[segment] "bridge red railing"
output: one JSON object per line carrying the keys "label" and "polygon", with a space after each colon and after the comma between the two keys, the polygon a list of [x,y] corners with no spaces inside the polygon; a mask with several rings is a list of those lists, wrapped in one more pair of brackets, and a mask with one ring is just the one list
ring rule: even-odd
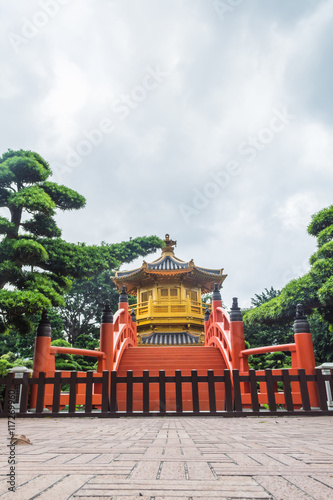
{"label": "bridge red railing", "polygon": [[235,369],[242,371],[248,371],[248,362],[246,356],[240,357],[240,353],[245,350],[244,327],[242,319],[242,315],[237,303],[237,299],[232,299],[234,300],[230,315],[223,309],[221,296],[216,283],[212,299],[212,312],[206,311],[205,316],[205,345],[209,346],[213,346],[219,349],[226,364],[227,368],[231,371]]}
{"label": "bridge red railing", "polygon": [[[297,305],[296,318],[294,325],[294,334],[295,342],[289,344],[266,346],[249,349],[245,349],[244,326],[241,311],[238,305],[236,297],[233,300],[233,304],[230,315],[222,308],[222,302],[220,293],[216,284],[214,290],[212,299],[212,312],[206,311],[205,318],[205,345],[209,346],[213,346],[219,349],[221,353],[227,368],[232,372],[232,370],[239,370],[240,375],[245,376],[249,371],[248,357],[251,355],[258,355],[275,352],[288,351],[291,353],[291,365],[290,374],[295,376],[297,369],[304,369],[307,375],[313,375],[315,372],[315,360],[311,333],[301,305]],[[315,385],[309,380],[308,385],[311,406],[318,407],[318,393]],[[241,387],[245,400],[250,393],[250,385],[242,382]],[[268,404],[268,397],[263,388],[261,395],[262,400]],[[279,377],[281,374],[281,370],[274,370],[271,372]],[[258,371],[257,374],[262,375],[263,371]],[[301,400],[301,395],[299,394],[299,400]],[[232,377],[232,385],[234,381]],[[294,393],[296,396],[296,388]]]}
{"label": "bridge red railing", "polygon": [[[220,292],[215,284],[211,314],[207,308],[205,315],[205,345],[214,347],[220,350],[226,366],[232,375],[235,369],[243,377],[249,373],[248,356],[280,351],[291,351],[292,363],[290,374],[295,375],[295,370],[304,369],[307,375],[314,375],[315,361],[311,334],[301,306],[297,306],[296,320],[294,324],[295,343],[249,349],[245,349],[244,328],[241,311],[237,303],[237,299],[233,299],[233,304],[230,315],[223,309]],[[93,404],[100,405],[102,387],[101,383],[94,381],[94,376],[106,371],[110,374],[118,369],[122,355],[127,348],[137,345],[137,336],[135,313],[129,314],[127,293],[124,286],[119,299],[119,308],[113,318],[109,303],[106,303],[102,318],[100,334],[100,350],[96,351],[65,347],[51,346],[51,328],[45,311],[38,327],[35,348],[33,377],[37,378],[41,372],[45,372],[47,377],[55,377],[55,355],[60,353],[95,357],[98,359],[97,372],[92,376],[93,384]],[[309,378],[308,384],[311,406],[318,406],[318,396],[316,387]],[[244,402],[249,396],[251,388],[246,379],[242,378],[240,384]],[[53,396],[51,384],[45,388],[45,405],[50,404]],[[32,389],[31,407],[35,409],[37,394],[37,389],[35,385]],[[268,400],[267,390],[263,387],[261,394],[262,401]],[[67,404],[65,395],[61,395],[61,405]],[[281,377],[281,371],[273,370],[273,374]],[[82,388],[79,383],[76,394],[81,394]],[[235,383],[234,378],[230,377],[233,389]],[[294,395],[297,400],[297,392],[295,388]],[[85,377],[85,371],[79,375]]]}
{"label": "bridge red railing", "polygon": [[[108,371],[110,375],[112,370],[117,370],[122,354],[127,347],[137,345],[136,334],[136,319],[134,314],[129,314],[128,301],[128,297],[124,286],[119,299],[119,308],[114,317],[113,317],[109,302],[106,302],[102,317],[100,333],[100,350],[91,350],[57,346],[51,346],[51,327],[45,310],[43,313],[42,318],[37,330],[35,346],[33,369],[33,377],[38,377],[40,373],[44,372],[49,377],[55,377],[55,354],[62,354],[80,355],[96,357],[98,361],[96,374],[93,375],[93,379],[104,371]],[[100,404],[102,387],[100,383],[94,383],[93,403],[97,405]],[[51,404],[53,396],[53,389],[50,385],[45,387],[45,405],[47,406]],[[37,401],[37,387],[33,385],[31,399],[31,408],[35,408]],[[68,395],[62,393],[60,402],[61,406],[68,404]],[[78,385],[77,392],[79,400],[83,389]],[[87,372],[80,372],[80,377],[85,377]],[[64,378],[69,372],[61,371]]]}
{"label": "bridge red railing", "polygon": [[230,327],[230,318],[228,313],[221,307],[213,305],[212,312],[208,319],[205,322],[205,345],[215,347],[220,350],[220,351],[228,369],[232,371],[233,362]]}
{"label": "bridge red railing", "polygon": [[124,351],[129,347],[133,347],[137,345],[137,336],[136,323],[133,319],[133,317],[129,315],[128,308],[128,303],[122,305],[123,307],[116,312],[114,319],[113,346],[112,355],[112,370],[117,370],[119,366],[120,361]]}

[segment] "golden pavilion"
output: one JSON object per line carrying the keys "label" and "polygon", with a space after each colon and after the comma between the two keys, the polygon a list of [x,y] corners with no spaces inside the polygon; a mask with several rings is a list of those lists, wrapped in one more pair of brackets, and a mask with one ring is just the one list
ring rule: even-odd
{"label": "golden pavilion", "polygon": [[202,302],[202,295],[213,291],[215,282],[220,287],[226,277],[223,273],[223,269],[207,269],[196,266],[192,260],[186,262],[175,256],[174,251],[177,242],[170,239],[168,234],[166,234],[161,256],[157,259],[150,263],[143,261],[142,267],[127,271],[117,271],[113,280],[119,290],[125,285],[128,294],[137,296],[137,304],[134,308],[137,321],[138,345],[170,345],[203,344],[204,316],[208,304]]}

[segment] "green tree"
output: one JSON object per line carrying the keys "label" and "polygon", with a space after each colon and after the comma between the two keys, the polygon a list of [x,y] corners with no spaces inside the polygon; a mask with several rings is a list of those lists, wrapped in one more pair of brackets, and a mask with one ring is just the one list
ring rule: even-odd
{"label": "green tree", "polygon": [[[56,354],[55,359],[55,364],[56,370],[80,371],[82,370],[81,366],[77,360],[78,356],[75,356],[71,354],[66,354],[60,353],[62,354]],[[63,339],[58,339],[51,342],[51,346],[66,347],[72,347],[69,343]]]}
{"label": "green tree", "polygon": [[318,364],[325,362],[333,362],[333,335],[332,330],[330,325],[318,312],[315,308],[307,318],[309,323],[312,336],[315,355],[316,360]]}
{"label": "green tree", "polygon": [[58,185],[47,180],[52,172],[47,162],[37,153],[29,151],[9,151],[0,157],[0,206],[8,210],[9,218],[0,217],[0,232],[3,236],[0,245],[0,318],[3,331],[9,324],[24,332],[30,331],[31,326],[28,317],[51,305],[59,305],[63,302],[62,293],[68,284],[66,273],[62,273],[52,265],[44,242],[60,238],[61,232],[54,219],[55,209],[66,210],[78,209],[84,206],[85,200],[82,196],[67,187]]}
{"label": "green tree", "polygon": [[[92,350],[99,349],[100,345],[99,341],[95,338],[88,334],[83,333],[77,337],[74,343],[74,347],[79,348]],[[93,370],[97,368],[97,359],[93,357],[85,356],[75,356],[75,360],[79,363],[83,371]]]}
{"label": "green tree", "polygon": [[[62,354],[56,354],[55,358],[55,362],[56,370],[67,370],[82,371],[95,370],[97,367],[97,358],[93,357],[69,354]],[[95,350],[95,348],[99,348],[99,342],[88,335],[82,335],[77,341],[73,347],[79,348]],[[51,346],[71,347],[70,343],[63,339],[56,339],[51,342]]]}
{"label": "green tree", "polygon": [[0,333],[0,357],[5,354],[9,352],[17,351],[16,350],[17,335],[16,332],[9,329],[8,329],[4,332]]}
{"label": "green tree", "polygon": [[250,356],[248,358],[249,363],[249,367],[256,370],[275,369],[290,368],[291,364],[291,356],[283,352],[277,352],[269,353],[264,355]]}
{"label": "green tree", "polygon": [[279,290],[275,290],[272,286],[269,290],[266,288],[263,290],[265,291],[260,294],[255,294],[255,298],[251,298],[251,304],[255,307],[257,307],[275,297],[279,296],[280,292]]}
{"label": "green tree", "polygon": [[71,289],[65,294],[65,306],[61,308],[60,313],[63,320],[65,333],[68,340],[73,345],[77,338],[82,335],[97,338],[99,337],[99,327],[103,306],[107,298],[111,303],[111,308],[114,312],[117,309],[119,293],[111,280],[109,271],[104,271],[96,276],[74,280]]}
{"label": "green tree", "polygon": [[77,192],[48,180],[52,173],[48,163],[37,153],[23,150],[17,151],[10,150],[0,158],[0,207],[8,210],[8,217],[0,217],[0,233],[2,237],[0,244],[0,331],[4,332],[10,327],[22,333],[30,332],[33,326],[31,318],[45,308],[64,306],[64,292],[69,289],[72,279],[92,276],[106,269],[116,269],[124,262],[129,262],[139,256],[144,256],[162,245],[162,241],[154,236],[131,239],[127,242],[112,244],[102,242],[101,246],[69,243],[61,239],[61,232],[56,223],[54,217],[56,210],[72,210],[84,207],[86,199]]}
{"label": "green tree", "polygon": [[[246,340],[249,348],[292,343],[294,339],[292,325],[289,323],[279,325],[271,324],[253,324],[247,320],[247,314],[249,310],[246,310],[244,316],[244,331]],[[249,363],[251,367],[256,369],[277,368],[289,367],[291,362],[291,358],[289,354],[285,352],[275,352],[254,356],[249,356]],[[266,289],[260,294],[255,294],[255,297],[250,300],[254,306],[258,307],[266,303],[273,298],[279,296],[280,292],[272,287],[270,289]]]}
{"label": "green tree", "polygon": [[310,258],[311,269],[307,274],[288,283],[281,291],[279,295],[247,312],[244,319],[248,326],[256,327],[261,324],[272,325],[291,325],[294,319],[297,303],[303,303],[312,331],[316,358],[318,362],[333,360],[333,206],[320,211],[312,216],[312,220],[308,228],[308,233],[317,238],[318,249]]}
{"label": "green tree", "polygon": [[[292,324],[289,322],[282,324],[264,324],[249,322],[249,314],[253,309],[248,309],[244,311],[244,326],[245,336],[251,347],[258,347],[272,345],[283,344],[293,342],[293,335]],[[251,298],[251,302],[253,306],[258,307],[268,302],[273,298],[278,297],[281,292],[272,287],[269,289],[266,288],[261,294],[255,294],[254,298]]]}
{"label": "green tree", "polygon": [[[72,345],[76,344],[76,339],[83,336],[87,339],[92,337],[98,340],[100,329],[100,322],[106,298],[110,301],[111,310],[115,312],[118,308],[119,297],[119,293],[115,285],[110,278],[110,271],[103,271],[100,274],[87,278],[78,279],[74,280],[71,288],[65,295],[65,306],[60,309],[61,317],[63,321],[65,334],[68,340]],[[129,305],[136,303],[136,297],[129,296]]]}
{"label": "green tree", "polygon": [[[0,357],[9,352],[15,353],[16,358],[33,359],[34,349],[36,334],[35,330],[40,320],[40,315],[36,315],[30,318],[35,328],[35,329],[23,335],[12,329],[8,329],[4,332],[0,334]],[[53,309],[49,309],[48,316],[50,320],[52,331],[52,339],[55,340],[64,337],[64,329],[62,320],[58,312]]]}

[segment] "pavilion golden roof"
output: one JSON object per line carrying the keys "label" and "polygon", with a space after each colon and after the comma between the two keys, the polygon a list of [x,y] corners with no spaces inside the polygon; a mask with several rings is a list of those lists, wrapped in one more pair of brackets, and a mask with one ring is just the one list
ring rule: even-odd
{"label": "pavilion golden roof", "polygon": [[180,259],[174,255],[174,246],[176,246],[176,241],[170,240],[169,236],[167,233],[165,239],[165,246],[162,250],[162,255],[157,259],[150,263],[143,261],[142,267],[127,271],[117,271],[116,276],[112,278],[118,289],[120,290],[122,285],[126,285],[128,293],[135,295],[137,287],[143,286],[157,279],[159,281],[181,278],[200,283],[203,293],[211,292],[216,282],[220,287],[227,275],[223,275],[223,269],[210,269],[199,267],[194,264],[193,259],[187,262]]}

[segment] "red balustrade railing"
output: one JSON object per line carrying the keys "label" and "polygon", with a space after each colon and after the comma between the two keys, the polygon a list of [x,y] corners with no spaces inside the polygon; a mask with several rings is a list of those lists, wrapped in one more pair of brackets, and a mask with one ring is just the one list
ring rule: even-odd
{"label": "red balustrade railing", "polygon": [[[216,285],[213,293],[212,310],[211,314],[207,311],[205,317],[205,345],[209,346],[213,346],[219,349],[226,365],[229,370],[238,370],[243,375],[248,374],[249,370],[248,357],[251,355],[258,355],[281,351],[289,351],[291,355],[292,364],[291,368],[291,373],[295,374],[292,370],[303,369],[307,375],[313,375],[315,372],[315,360],[312,339],[308,324],[301,305],[297,305],[296,319],[294,325],[294,333],[295,343],[267,346],[249,349],[245,349],[244,327],[242,319],[242,315],[237,303],[237,299],[233,299],[233,304],[230,315],[222,308],[222,302],[220,293]],[[312,406],[318,406],[318,394],[315,385],[310,380],[308,384],[310,401]],[[242,393],[245,395],[250,393],[250,385],[242,381],[241,385]],[[280,376],[282,371],[274,370],[273,373]],[[234,381],[232,377],[232,385]]]}
{"label": "red balustrade railing", "polygon": [[[95,351],[91,350],[57,346],[51,346],[51,327],[45,310],[37,330],[35,346],[33,370],[33,377],[39,377],[40,373],[45,372],[47,377],[55,377],[55,354],[65,354],[89,356],[98,358],[97,371],[92,380],[99,374],[106,370],[110,375],[112,370],[117,370],[122,356],[126,348],[137,345],[136,334],[136,319],[129,314],[127,294],[124,288],[120,296],[119,308],[114,317],[113,317],[108,300],[103,313],[100,332],[100,350]],[[97,405],[101,404],[101,398],[102,384],[94,382],[92,398],[93,404]],[[50,406],[53,398],[53,388],[48,384],[45,389],[45,395],[44,402],[45,406]],[[37,400],[37,386],[32,386],[31,408],[36,408]],[[60,406],[62,407],[68,403],[68,395],[61,393],[60,400]],[[82,401],[81,393],[83,388],[78,385],[78,399]],[[86,376],[86,372],[80,372],[81,378]],[[62,372],[64,376],[69,372]]]}

